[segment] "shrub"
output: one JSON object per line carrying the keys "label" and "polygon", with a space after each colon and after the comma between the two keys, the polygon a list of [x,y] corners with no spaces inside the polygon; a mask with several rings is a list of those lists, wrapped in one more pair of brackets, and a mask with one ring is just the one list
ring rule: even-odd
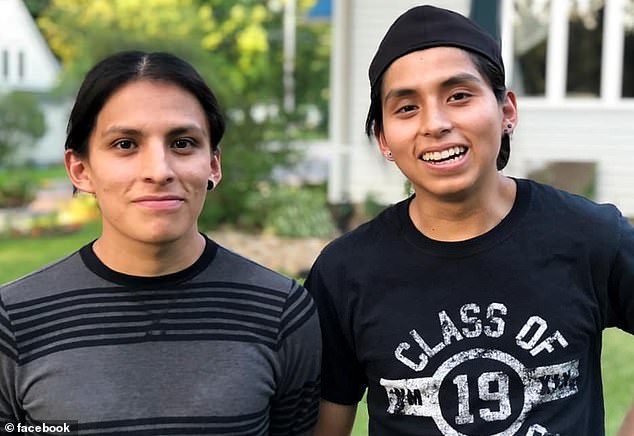
{"label": "shrub", "polygon": [[256,191],[252,192],[248,201],[248,214],[243,217],[240,224],[246,227],[262,230],[286,237],[332,237],[336,232],[336,228],[327,204],[326,194],[324,186],[310,186],[298,187],[269,183],[261,183]]}
{"label": "shrub", "polygon": [[16,177],[0,181],[0,208],[11,208],[23,206],[33,200],[37,188],[34,182],[25,177],[16,176]]}

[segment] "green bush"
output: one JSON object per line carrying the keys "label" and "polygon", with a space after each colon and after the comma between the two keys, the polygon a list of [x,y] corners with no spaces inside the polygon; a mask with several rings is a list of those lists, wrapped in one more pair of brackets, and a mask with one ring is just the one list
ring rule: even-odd
{"label": "green bush", "polygon": [[269,183],[261,183],[256,191],[252,192],[247,200],[248,212],[241,220],[241,224],[246,227],[262,230],[286,237],[332,237],[336,232],[336,228],[331,214],[327,206],[326,193],[323,186],[310,186],[298,187]]}
{"label": "green bush", "polygon": [[17,177],[0,181],[0,208],[8,208],[24,206],[33,200],[37,188],[36,183],[26,177]]}

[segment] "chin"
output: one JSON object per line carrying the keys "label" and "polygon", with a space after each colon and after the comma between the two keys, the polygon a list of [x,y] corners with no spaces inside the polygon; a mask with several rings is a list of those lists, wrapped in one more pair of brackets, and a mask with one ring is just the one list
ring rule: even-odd
{"label": "chin", "polygon": [[178,231],[178,229],[170,228],[158,228],[156,229],[148,229],[137,236],[138,240],[146,243],[155,245],[168,244],[175,242],[184,238],[190,233],[183,231]]}

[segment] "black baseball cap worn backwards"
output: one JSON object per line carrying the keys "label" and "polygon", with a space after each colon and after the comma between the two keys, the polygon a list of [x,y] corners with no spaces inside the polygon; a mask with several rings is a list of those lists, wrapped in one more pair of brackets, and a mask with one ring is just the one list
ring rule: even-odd
{"label": "black baseball cap worn backwards", "polygon": [[370,87],[374,88],[378,79],[395,60],[414,51],[435,47],[444,46],[462,48],[479,54],[485,57],[504,72],[504,68],[499,44],[492,36],[471,20],[456,12],[427,5],[412,8],[401,15],[391,26],[382,40],[369,68]]}

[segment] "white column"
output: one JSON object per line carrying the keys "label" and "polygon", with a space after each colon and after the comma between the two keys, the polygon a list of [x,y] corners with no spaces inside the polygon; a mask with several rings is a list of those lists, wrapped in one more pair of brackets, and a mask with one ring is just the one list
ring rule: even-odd
{"label": "white column", "polygon": [[622,92],[622,83],[624,44],[624,0],[605,0],[602,49],[601,82],[601,98],[604,103],[614,103],[620,100]]}
{"label": "white column", "polygon": [[347,87],[345,82],[349,76],[349,69],[348,60],[351,55],[349,51],[350,43],[348,29],[350,21],[350,0],[332,0],[332,42],[330,78],[329,134],[331,153],[329,167],[328,200],[332,203],[338,203],[344,200],[349,190],[347,176],[349,172],[347,155],[349,151],[348,138],[348,126],[350,122]]}
{"label": "white column", "polygon": [[501,48],[503,60],[505,68],[505,77],[507,88],[510,84],[513,76],[514,58],[514,14],[512,1],[504,0],[500,1],[501,33]]}
{"label": "white column", "polygon": [[568,53],[569,18],[570,0],[552,0],[551,5],[547,52],[546,67],[546,98],[549,102],[554,103],[561,102],[564,98],[566,94],[566,84]]}
{"label": "white column", "polygon": [[283,34],[284,34],[283,45],[283,59],[284,57],[283,70],[284,100],[284,110],[288,113],[295,111],[295,82],[294,78],[295,70],[296,38],[296,0],[286,0],[284,7]]}

